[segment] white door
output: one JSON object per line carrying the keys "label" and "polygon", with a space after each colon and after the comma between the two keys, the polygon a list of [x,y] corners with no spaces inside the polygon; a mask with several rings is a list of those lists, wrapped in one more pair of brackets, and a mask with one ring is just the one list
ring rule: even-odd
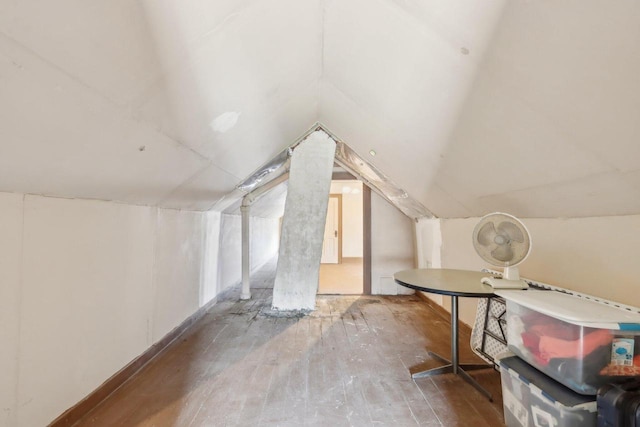
{"label": "white door", "polygon": [[325,228],[321,263],[332,264],[339,264],[339,246],[340,242],[339,235],[339,198],[336,196],[330,196],[328,206],[327,216]]}

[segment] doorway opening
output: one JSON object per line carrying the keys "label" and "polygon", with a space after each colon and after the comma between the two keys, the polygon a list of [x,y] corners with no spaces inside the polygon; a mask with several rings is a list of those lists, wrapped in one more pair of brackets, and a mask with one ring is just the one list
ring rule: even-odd
{"label": "doorway opening", "polygon": [[367,266],[366,258],[365,217],[365,193],[370,190],[360,181],[355,179],[332,179],[323,246],[323,252],[321,261],[318,294],[368,294],[365,284],[365,273]]}

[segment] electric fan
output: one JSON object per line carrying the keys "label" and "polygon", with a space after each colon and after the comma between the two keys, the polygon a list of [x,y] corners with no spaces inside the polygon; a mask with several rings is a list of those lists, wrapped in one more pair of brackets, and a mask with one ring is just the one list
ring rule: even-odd
{"label": "electric fan", "polygon": [[482,259],[493,265],[504,268],[503,278],[483,277],[482,283],[488,284],[495,288],[518,289],[527,289],[528,285],[520,278],[517,266],[527,257],[531,249],[531,239],[528,231],[522,222],[513,216],[505,213],[496,212],[483,216],[475,227],[473,233],[473,246]]}

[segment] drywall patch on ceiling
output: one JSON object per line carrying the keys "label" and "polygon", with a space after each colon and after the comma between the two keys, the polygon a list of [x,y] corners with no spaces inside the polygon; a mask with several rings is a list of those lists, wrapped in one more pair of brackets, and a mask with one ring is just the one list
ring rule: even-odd
{"label": "drywall patch on ceiling", "polygon": [[226,112],[216,117],[210,124],[211,128],[216,132],[225,133],[231,129],[236,125],[241,114],[240,112],[236,112],[230,111],[231,112]]}

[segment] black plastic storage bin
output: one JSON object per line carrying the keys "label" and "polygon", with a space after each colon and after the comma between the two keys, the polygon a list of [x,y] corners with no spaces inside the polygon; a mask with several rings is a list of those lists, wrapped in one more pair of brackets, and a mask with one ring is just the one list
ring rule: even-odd
{"label": "black plastic storage bin", "polygon": [[597,406],[595,396],[580,395],[547,376],[516,356],[500,359],[500,364],[505,422],[510,427],[597,427]]}

